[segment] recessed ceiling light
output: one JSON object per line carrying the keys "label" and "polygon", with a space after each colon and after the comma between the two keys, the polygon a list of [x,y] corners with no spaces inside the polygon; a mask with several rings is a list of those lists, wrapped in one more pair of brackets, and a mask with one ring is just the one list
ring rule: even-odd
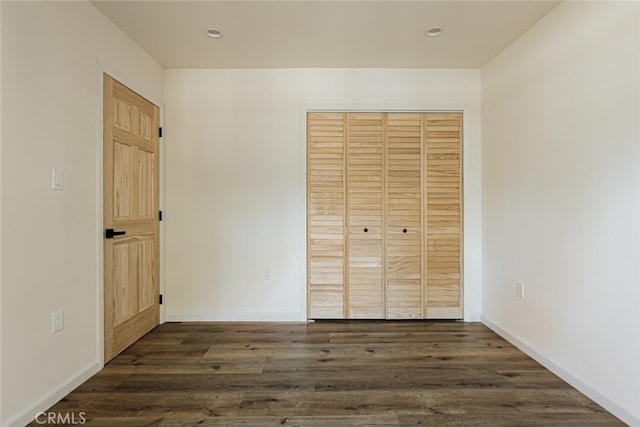
{"label": "recessed ceiling light", "polygon": [[214,39],[219,39],[223,37],[223,33],[219,30],[211,27],[212,28],[206,28],[204,31],[207,37]]}
{"label": "recessed ceiling light", "polygon": [[442,34],[443,30],[441,27],[431,27],[425,31],[425,36],[432,38],[434,38],[439,36]]}

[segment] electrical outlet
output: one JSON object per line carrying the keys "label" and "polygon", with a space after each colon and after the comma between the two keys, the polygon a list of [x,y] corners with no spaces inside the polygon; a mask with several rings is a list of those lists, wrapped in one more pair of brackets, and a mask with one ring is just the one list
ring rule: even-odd
{"label": "electrical outlet", "polygon": [[64,329],[64,314],[63,310],[60,310],[53,313],[52,314],[52,333],[55,333],[60,331]]}
{"label": "electrical outlet", "polygon": [[270,268],[266,268],[264,271],[264,280],[271,280],[271,270]]}
{"label": "electrical outlet", "polygon": [[516,284],[516,296],[522,299],[524,299],[525,295],[525,285],[523,282],[517,281]]}

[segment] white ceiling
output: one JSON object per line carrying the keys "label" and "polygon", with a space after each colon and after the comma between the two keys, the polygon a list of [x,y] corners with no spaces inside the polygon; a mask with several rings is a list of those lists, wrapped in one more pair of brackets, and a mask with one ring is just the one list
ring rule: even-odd
{"label": "white ceiling", "polygon": [[[472,1],[443,0],[439,1],[298,0],[278,1],[264,0],[254,1],[236,0],[164,1],[91,0],[96,7],[166,68],[269,68],[324,67],[445,68],[479,68],[484,65],[560,2],[544,0]],[[225,34],[221,40],[208,39],[203,33],[206,27],[216,27]],[[424,36],[424,31],[434,25],[445,29],[439,38],[431,39]]]}

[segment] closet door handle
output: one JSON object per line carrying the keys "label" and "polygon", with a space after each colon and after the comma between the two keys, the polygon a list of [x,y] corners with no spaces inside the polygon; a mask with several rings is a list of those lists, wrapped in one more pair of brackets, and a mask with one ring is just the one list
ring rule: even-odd
{"label": "closet door handle", "polygon": [[405,228],[401,231],[404,233],[407,233],[408,230]]}
{"label": "closet door handle", "polygon": [[368,228],[364,228],[363,232],[364,231],[366,234],[368,232]]}

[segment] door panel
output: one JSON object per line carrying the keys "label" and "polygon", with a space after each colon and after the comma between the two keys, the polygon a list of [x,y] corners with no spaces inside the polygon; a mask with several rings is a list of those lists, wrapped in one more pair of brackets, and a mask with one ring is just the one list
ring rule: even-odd
{"label": "door panel", "polygon": [[345,279],[344,268],[345,246],[344,157],[344,146],[345,126],[343,113],[309,113],[307,118],[308,162],[307,238],[308,278],[308,317],[313,318],[344,318]]}
{"label": "door panel", "polygon": [[133,195],[132,186],[133,148],[129,145],[119,142],[114,142],[113,165],[113,220],[119,221],[128,220],[133,218],[132,207],[133,203],[132,199]]}
{"label": "door panel", "polygon": [[104,229],[114,229],[126,234],[105,240],[104,251],[104,339],[105,363],[145,334],[159,323],[159,224],[156,214],[159,209],[158,198],[159,168],[157,131],[159,124],[159,108],[111,78],[104,75]]}
{"label": "door panel", "polygon": [[156,193],[155,188],[155,154],[141,149],[139,152],[139,205],[139,218],[144,219],[153,219],[155,215],[155,211],[154,209],[156,205],[155,196]]}
{"label": "door panel", "polygon": [[426,118],[425,135],[427,172],[426,187],[426,253],[427,257],[426,274],[426,318],[462,318],[462,162],[462,116],[458,113],[429,113]]}
{"label": "door panel", "polygon": [[386,275],[387,279],[386,296],[386,319],[404,319],[421,318],[423,314],[422,261],[422,162],[421,158],[422,148],[422,114],[396,113],[389,113],[387,125],[386,168],[387,172],[386,183]]}
{"label": "door panel", "polygon": [[384,318],[383,244],[383,216],[384,172],[383,125],[384,113],[349,113],[347,117],[348,130],[347,137],[347,165],[348,273],[348,318]]}
{"label": "door panel", "polygon": [[131,284],[135,284],[135,279],[137,259],[137,251],[135,239],[123,239],[113,244],[113,286],[114,290],[113,305],[113,325],[116,326],[121,324],[135,316],[138,311],[137,296],[137,289]]}
{"label": "door panel", "polygon": [[152,234],[148,236],[141,236],[138,242],[138,248],[139,252],[138,257],[140,268],[139,284],[138,289],[138,312],[141,312],[152,307],[156,304],[155,286],[154,285],[155,281],[156,261],[154,255],[154,239]]}

